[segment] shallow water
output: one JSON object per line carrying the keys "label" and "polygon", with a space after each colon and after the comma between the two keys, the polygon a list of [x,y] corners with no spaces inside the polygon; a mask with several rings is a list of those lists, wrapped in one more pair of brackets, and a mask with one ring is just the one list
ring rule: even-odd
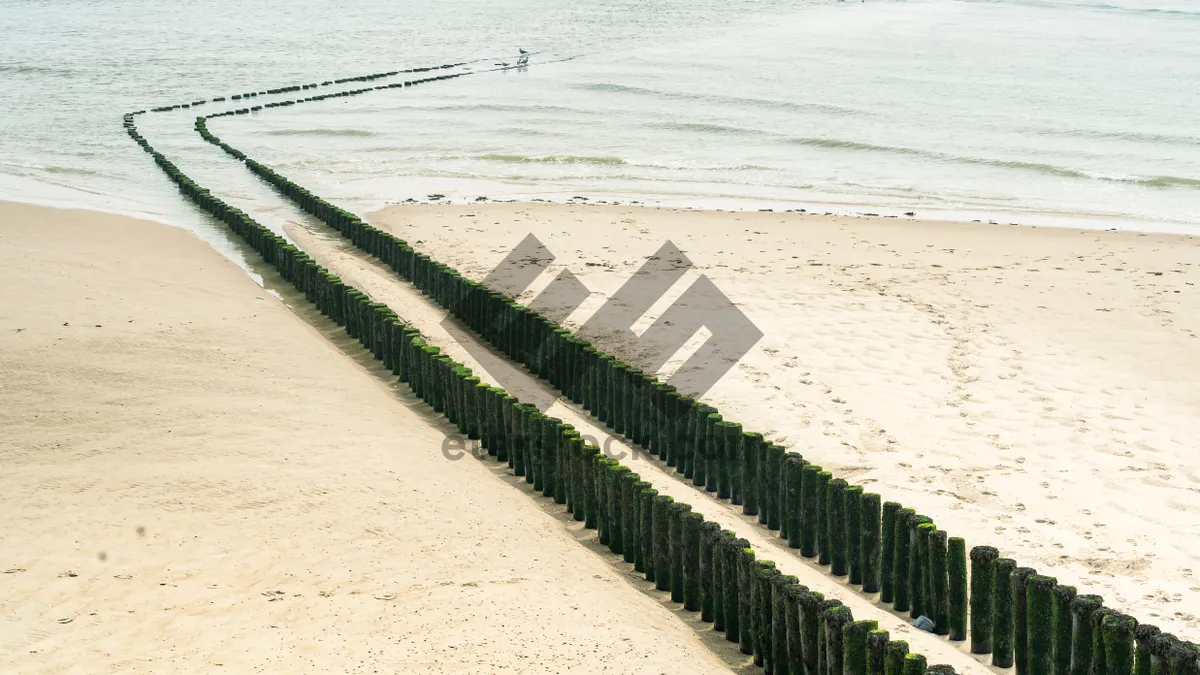
{"label": "shallow water", "polygon": [[[120,114],[129,110],[302,82],[473,59],[476,71],[513,59],[518,45],[536,53],[528,70],[485,73],[407,90],[390,90],[210,122],[213,132],[322,194],[360,210],[436,192],[466,201],[477,196],[564,199],[580,193],[683,205],[731,205],[974,218],[1200,232],[1200,7],[1182,0],[1036,0],[784,3],[764,0],[617,2],[581,6],[535,0],[489,3],[468,0],[344,3],[336,12],[313,0],[262,0],[256,3],[47,0],[0,0],[0,198],[116,210],[192,225],[201,221],[120,129]],[[239,193],[251,208],[278,209],[233,163],[191,133],[192,110],[140,118],[150,140],[217,189]]]}

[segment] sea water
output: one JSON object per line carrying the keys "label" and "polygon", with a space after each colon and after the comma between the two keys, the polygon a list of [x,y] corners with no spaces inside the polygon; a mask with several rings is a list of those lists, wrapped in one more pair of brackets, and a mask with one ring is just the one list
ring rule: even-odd
{"label": "sea water", "polygon": [[[890,1],[655,0],[564,3],[550,0],[283,1],[0,0],[0,198],[140,214],[188,226],[202,220],[121,129],[121,114],[132,110],[362,74],[463,61],[470,77],[210,120],[211,131],[315,191],[359,211],[410,198],[565,200],[577,195],[683,206],[802,208],[819,212],[892,214],[1200,233],[1200,5],[1193,0],[932,0]],[[191,132],[194,116],[225,109],[209,103],[199,108],[137,118],[149,140],[218,194],[240,195],[242,208],[277,209],[243,168]],[[513,67],[519,47],[533,53],[527,69]]]}

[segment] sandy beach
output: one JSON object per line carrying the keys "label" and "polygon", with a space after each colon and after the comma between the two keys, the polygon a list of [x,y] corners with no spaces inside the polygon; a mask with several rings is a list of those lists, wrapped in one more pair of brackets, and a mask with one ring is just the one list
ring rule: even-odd
{"label": "sandy beach", "polygon": [[440,450],[447,427],[352,351],[339,331],[306,321],[307,306],[290,308],[189,232],[151,222],[95,213],[0,203],[0,464],[0,487],[6,514],[0,525],[0,661],[19,673],[477,672],[728,673],[722,654],[606,557],[578,543],[578,534],[484,462],[444,460]]}
{"label": "sandy beach", "polygon": [[[162,672],[290,670],[309,672],[726,672],[746,661],[691,614],[674,609],[581,530],[490,463],[443,458],[443,439],[452,430],[378,370],[345,335],[284,290],[282,300],[185,230],[119,216],[0,203],[0,380],[3,394],[0,491],[11,506],[0,532],[4,659],[22,672]],[[578,327],[667,239],[677,244],[695,265],[650,312],[661,313],[703,273],[764,332],[764,338],[705,397],[727,414],[844,476],[932,516],[942,528],[1000,551],[1188,639],[1196,633],[1200,590],[1191,573],[1199,545],[1188,517],[1200,504],[1191,447],[1200,389],[1194,375],[1198,242],[1174,236],[774,213],[735,213],[586,205],[394,206],[371,219],[475,278],[482,278],[529,232],[558,257],[522,297],[529,301],[563,268],[575,273],[592,294],[567,322]],[[419,293],[330,233],[292,224],[287,233],[320,263],[393,308],[455,358],[527,401],[549,404],[553,391],[487,352]],[[642,458],[622,460],[658,488],[745,537],[784,572],[847,603],[932,658],[967,674],[986,671],[977,659],[911,627],[790,552],[727,504],[712,501]],[[603,443],[609,433],[560,401],[548,410]],[[647,355],[632,333],[599,341],[603,348],[635,362]]]}
{"label": "sandy beach", "polygon": [[[576,328],[668,239],[678,245],[695,265],[650,312],[661,312],[703,273],[737,304],[765,336],[704,398],[749,429],[761,431],[836,473],[933,517],[941,528],[1032,566],[1187,640],[1200,632],[1200,583],[1194,576],[1200,541],[1192,515],[1200,508],[1200,481],[1193,444],[1200,431],[1200,381],[1195,374],[1200,345],[1197,291],[1200,280],[1200,240],[1185,236],[767,212],[711,212],[604,205],[484,204],[394,206],[371,216],[370,221],[480,280],[527,234],[533,233],[557,258],[521,298],[531,299],[566,267],[593,293],[566,323]],[[636,364],[641,357],[633,332],[598,342],[602,348]]]}

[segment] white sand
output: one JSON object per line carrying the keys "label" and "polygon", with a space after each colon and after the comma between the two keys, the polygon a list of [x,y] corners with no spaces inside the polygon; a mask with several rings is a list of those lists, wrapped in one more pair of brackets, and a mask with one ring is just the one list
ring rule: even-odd
{"label": "white sand", "polygon": [[377,377],[185,230],[109,215],[0,204],[0,504],[0,660],[6,673],[466,672],[727,673],[726,665],[688,626],[605,558],[576,543],[577,527],[569,528],[480,461],[446,461],[439,451],[447,426],[429,423],[425,408]]}
{"label": "white sand", "polygon": [[[1200,434],[1200,300],[1200,240],[1178,236],[768,213],[718,213],[629,207],[493,204],[481,206],[392,206],[371,220],[479,280],[527,233],[535,233],[559,259],[532,287],[539,290],[566,265],[594,294],[568,323],[578,325],[668,238],[680,246],[698,267],[671,290],[669,302],[703,271],[766,335],[706,397],[732,419],[780,441],[840,475],[931,516],[941,527],[973,544],[995,544],[1003,554],[1105,598],[1107,603],[1190,639],[1200,638],[1200,582],[1193,577],[1200,554],[1200,478],[1194,445]],[[637,347],[632,334],[600,346],[636,363]]]}

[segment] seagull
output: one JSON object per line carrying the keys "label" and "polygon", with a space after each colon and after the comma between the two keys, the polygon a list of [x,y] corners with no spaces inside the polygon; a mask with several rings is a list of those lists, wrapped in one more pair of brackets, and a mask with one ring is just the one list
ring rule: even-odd
{"label": "seagull", "polygon": [[528,52],[522,48],[518,48],[520,54],[525,55],[529,53],[530,52]]}

